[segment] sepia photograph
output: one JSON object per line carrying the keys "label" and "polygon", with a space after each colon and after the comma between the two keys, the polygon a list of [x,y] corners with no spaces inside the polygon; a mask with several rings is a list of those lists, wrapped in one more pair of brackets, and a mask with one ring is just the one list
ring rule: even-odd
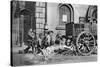
{"label": "sepia photograph", "polygon": [[77,4],[73,4],[65,2],[66,3],[58,3],[48,2],[34,1],[16,0],[11,0],[10,3],[10,7],[11,15],[10,13],[11,25],[11,61],[10,59],[11,64],[9,65],[14,66],[19,66],[38,65],[59,64],[75,63],[86,62],[95,62],[97,61],[98,51],[98,45],[97,40],[98,42],[97,27],[98,19],[97,15],[98,11],[98,6],[96,5]]}

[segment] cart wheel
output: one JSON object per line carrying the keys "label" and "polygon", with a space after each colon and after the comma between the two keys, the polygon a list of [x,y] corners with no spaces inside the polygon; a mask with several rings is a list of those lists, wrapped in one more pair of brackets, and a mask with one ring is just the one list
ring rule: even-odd
{"label": "cart wheel", "polygon": [[84,31],[85,32],[81,32],[78,36],[76,42],[77,49],[78,51],[81,55],[86,55],[84,56],[89,55],[93,52],[93,51],[95,47],[95,38],[94,37],[90,32]]}

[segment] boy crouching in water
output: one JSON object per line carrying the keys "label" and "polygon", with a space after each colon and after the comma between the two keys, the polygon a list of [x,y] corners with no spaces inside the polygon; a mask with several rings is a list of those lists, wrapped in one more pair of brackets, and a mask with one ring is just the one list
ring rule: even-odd
{"label": "boy crouching in water", "polygon": [[25,49],[21,50],[19,50],[19,53],[28,53],[30,48],[32,48],[32,53],[35,53],[36,39],[35,36],[35,31],[34,33],[32,29],[31,28],[28,32],[27,39],[26,43],[25,43],[27,47]]}
{"label": "boy crouching in water", "polygon": [[43,60],[47,61],[51,55],[50,56],[51,52],[50,50],[52,49],[48,47],[51,47],[52,41],[51,36],[52,32],[50,30],[44,38],[43,38],[41,43],[41,47],[40,51],[43,57]]}

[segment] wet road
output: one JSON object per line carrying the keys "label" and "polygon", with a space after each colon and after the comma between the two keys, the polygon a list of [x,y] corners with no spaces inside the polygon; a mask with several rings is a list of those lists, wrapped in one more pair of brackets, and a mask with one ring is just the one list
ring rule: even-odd
{"label": "wet road", "polygon": [[85,56],[68,56],[60,55],[56,55],[48,59],[47,61],[43,60],[42,56],[35,56],[32,54],[23,54],[13,53],[13,62],[14,66],[18,66],[31,65],[39,65],[48,64],[52,64],[65,63],[71,63],[84,62],[88,62],[97,61],[97,55]]}

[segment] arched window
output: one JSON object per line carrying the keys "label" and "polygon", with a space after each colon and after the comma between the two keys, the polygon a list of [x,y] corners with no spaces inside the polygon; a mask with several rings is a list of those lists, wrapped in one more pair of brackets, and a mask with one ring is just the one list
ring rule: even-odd
{"label": "arched window", "polygon": [[59,23],[57,27],[56,26],[56,30],[61,32],[61,34],[66,35],[66,25],[67,23],[74,22],[74,10],[71,4],[64,4],[60,3],[58,6],[58,9],[59,13],[58,11],[59,19]]}
{"label": "arched window", "polygon": [[69,4],[59,4],[59,25],[63,25],[67,23],[73,22],[74,20],[74,12],[73,7]]}
{"label": "arched window", "polygon": [[97,22],[97,6],[89,6],[88,10],[87,11],[86,18],[87,22],[89,22],[89,18],[95,19]]}

